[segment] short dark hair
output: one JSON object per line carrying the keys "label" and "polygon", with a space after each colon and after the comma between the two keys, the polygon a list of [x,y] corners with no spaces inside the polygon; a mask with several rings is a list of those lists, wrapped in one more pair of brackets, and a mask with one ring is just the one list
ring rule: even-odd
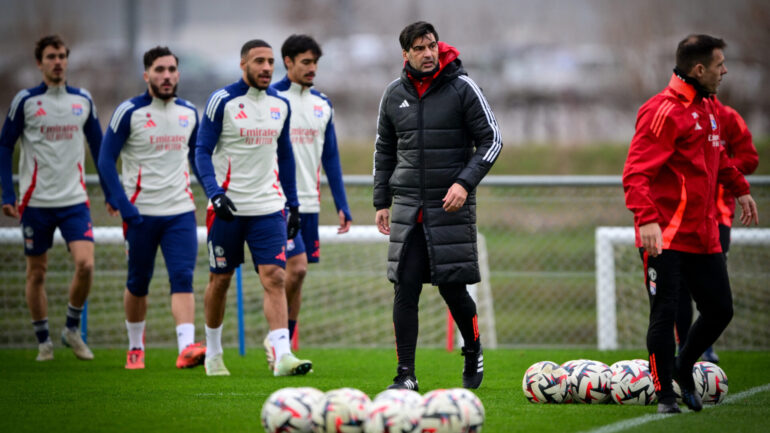
{"label": "short dark hair", "polygon": [[145,70],[149,69],[157,58],[168,56],[173,56],[175,59],[178,66],[179,61],[178,57],[166,46],[157,46],[144,53],[143,59],[144,65]]}
{"label": "short dark hair", "polygon": [[689,73],[698,63],[707,66],[711,63],[714,49],[724,49],[727,45],[722,39],[703,34],[692,34],[683,39],[678,45],[676,53],[676,65],[678,69],[684,73]]}
{"label": "short dark hair", "polygon": [[408,25],[402,30],[399,36],[399,41],[401,46],[404,51],[408,51],[415,40],[428,34],[433,34],[436,41],[440,40],[438,34],[433,25],[424,21],[419,21]]}
{"label": "short dark hair", "polygon": [[242,47],[241,50],[241,56],[242,58],[248,55],[249,51],[254,48],[266,47],[267,48],[273,48],[268,43],[263,40],[259,39],[248,40]]}
{"label": "short dark hair", "polygon": [[286,39],[281,48],[281,54],[282,58],[288,57],[293,60],[297,55],[310,50],[316,58],[320,58],[322,55],[322,51],[319,45],[311,36],[293,34]]}
{"label": "short dark hair", "polygon": [[36,42],[34,53],[35,57],[38,62],[42,62],[42,54],[46,47],[52,46],[56,49],[62,46],[67,47],[66,54],[68,58],[70,50],[59,35],[49,35],[43,37]]}

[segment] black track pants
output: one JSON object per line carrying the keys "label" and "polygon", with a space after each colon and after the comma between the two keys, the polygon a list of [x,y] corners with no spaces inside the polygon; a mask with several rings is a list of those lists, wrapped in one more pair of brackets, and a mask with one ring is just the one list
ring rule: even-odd
{"label": "black track pants", "polygon": [[[399,282],[394,285],[395,293],[393,311],[393,320],[397,347],[398,365],[414,368],[419,323],[418,318],[418,306],[423,283],[430,280],[429,260],[426,241],[422,225],[417,223],[404,247],[404,251],[399,269]],[[463,283],[439,284],[439,291],[448,306],[468,349],[477,349],[479,341],[476,306]]]}
{"label": "black track pants", "polygon": [[650,360],[650,367],[659,399],[670,401],[673,396],[672,380],[675,346],[674,327],[683,281],[687,285],[700,313],[699,317],[692,325],[686,337],[686,342],[679,355],[681,369],[679,375],[684,382],[684,386],[692,388],[691,368],[700,355],[718,339],[733,317],[732,297],[723,254],[696,254],[667,250],[657,257],[652,257],[642,252],[647,287],[650,303],[650,311],[647,344]]}

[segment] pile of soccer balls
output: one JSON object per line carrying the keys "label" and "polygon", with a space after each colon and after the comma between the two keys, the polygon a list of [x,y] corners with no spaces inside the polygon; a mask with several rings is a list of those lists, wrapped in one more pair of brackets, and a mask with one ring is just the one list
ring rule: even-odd
{"label": "pile of soccer balls", "polygon": [[463,388],[433,390],[422,396],[415,391],[405,390],[387,390],[377,395],[373,401],[363,392],[352,388],[335,389],[324,393],[314,388],[281,388],[269,396],[262,406],[261,421],[266,432],[363,433],[412,433],[427,431],[439,433],[481,433],[485,415],[484,408],[478,397],[472,392]]}
{"label": "pile of soccer balls", "polygon": [[[619,361],[610,366],[598,361],[580,359],[566,362],[560,365],[550,361],[541,361],[530,366],[525,373],[522,382],[522,388],[525,396],[531,403],[577,403],[596,404],[613,402],[623,405],[648,405],[656,402],[655,388],[647,360],[639,359]],[[728,390],[728,381],[725,372],[715,364],[708,362],[697,362],[693,368],[693,378],[695,382],[696,392],[700,394],[703,402],[717,404],[724,400]],[[674,390],[680,398],[679,385],[674,381]]]}

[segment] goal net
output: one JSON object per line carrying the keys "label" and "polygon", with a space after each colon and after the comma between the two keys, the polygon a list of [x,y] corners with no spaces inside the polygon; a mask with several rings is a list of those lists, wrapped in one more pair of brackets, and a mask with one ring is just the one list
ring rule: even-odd
{"label": "goal net", "polygon": [[[315,347],[394,347],[392,319],[393,286],[386,278],[388,237],[378,233],[375,226],[353,226],[348,234],[337,235],[335,226],[322,226],[320,232],[322,251],[320,264],[310,264],[302,291],[302,307],[299,326],[300,345]],[[88,344],[98,347],[124,347],[127,343],[122,302],[126,275],[126,258],[122,229],[117,227],[96,227],[95,273],[87,311]],[[0,347],[34,347],[36,343],[24,297],[25,275],[21,230],[17,228],[0,228]],[[159,250],[149,292],[146,334],[146,342],[149,347],[175,346],[175,331],[170,309],[168,276]],[[49,252],[49,264],[46,283],[49,308],[48,317],[53,336],[63,327],[72,272],[71,260],[57,229],[55,245]],[[246,247],[245,263],[242,270],[243,327],[246,348],[260,348],[268,329],[262,310],[263,291]],[[446,307],[435,286],[425,285],[420,300],[420,347],[443,347],[447,345],[447,336],[460,334],[448,331]],[[483,237],[479,234],[480,261],[483,283],[468,287],[477,299],[481,336],[486,347],[496,347],[496,339],[486,249]],[[198,227],[199,248],[194,281],[196,304],[196,339],[203,339],[203,296],[208,279],[208,261],[205,243],[205,228]],[[239,345],[236,277],[228,293],[222,344],[232,347]]]}
{"label": "goal net", "polygon": [[[646,335],[649,311],[649,302],[645,287],[641,261],[637,250],[634,246],[634,229],[629,227],[598,227],[595,232],[597,321],[597,339],[599,349],[635,348],[646,347]],[[766,314],[770,307],[770,265],[770,228],[733,228],[727,264],[733,298],[734,316],[730,324],[716,344],[718,348],[751,350],[770,346],[770,315]],[[694,307],[694,318],[699,314]]]}

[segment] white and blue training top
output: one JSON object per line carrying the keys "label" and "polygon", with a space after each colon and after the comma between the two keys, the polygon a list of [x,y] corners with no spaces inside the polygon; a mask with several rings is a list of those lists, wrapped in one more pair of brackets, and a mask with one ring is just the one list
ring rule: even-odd
{"label": "white and blue training top", "polygon": [[248,86],[243,79],[216,91],[210,96],[201,120],[196,149],[196,165],[200,179],[209,198],[225,192],[237,209],[233,214],[244,216],[266,215],[282,210],[286,206],[298,206],[295,173],[295,162],[289,135],[289,129],[291,112],[289,103],[285,98],[278,96],[274,89],[261,90]]}
{"label": "white and blue training top", "polygon": [[[99,168],[111,193],[111,205],[120,210],[124,219],[135,214],[158,216],[174,215],[196,210],[190,184],[190,169],[193,159],[198,127],[197,110],[193,104],[180,98],[173,98],[165,101],[146,93],[123,102],[116,108],[104,137],[99,162]],[[119,155],[122,161],[122,188],[119,181],[115,165]]]}
{"label": "white and blue training top", "polygon": [[335,204],[338,211],[342,210],[348,220],[352,220],[346,197],[339,157],[334,121],[334,114],[331,102],[325,95],[312,88],[304,89],[302,85],[290,82],[288,76],[270,86],[290,102],[292,110],[290,135],[297,168],[297,190],[301,213],[320,213],[320,187],[322,166],[327,177]]}
{"label": "white and blue training top", "polygon": [[12,204],[16,202],[12,175],[12,160],[15,144],[20,141],[21,150],[19,162],[19,188],[22,198],[19,204],[20,212],[27,206],[40,207],[62,207],[88,202],[85,184],[85,160],[84,141],[88,142],[94,160],[98,159],[102,133],[91,96],[86,90],[64,85],[52,87],[42,83],[36,87],[20,91],[13,99],[0,136],[0,181],[2,185],[2,204]]}

